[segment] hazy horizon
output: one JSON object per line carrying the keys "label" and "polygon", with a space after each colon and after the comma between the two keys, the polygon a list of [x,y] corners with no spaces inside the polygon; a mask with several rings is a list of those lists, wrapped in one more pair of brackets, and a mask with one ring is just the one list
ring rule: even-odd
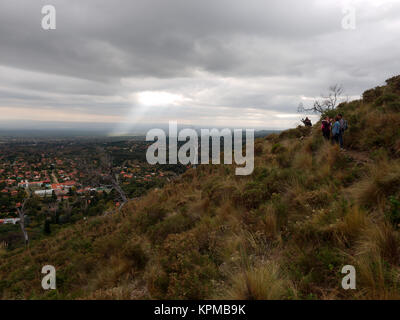
{"label": "hazy horizon", "polygon": [[[59,122],[58,126],[52,122],[47,123],[39,122],[29,128],[29,126],[17,127],[11,124],[0,127],[0,137],[27,137],[31,136],[36,137],[50,136],[54,135],[58,137],[94,136],[99,137],[125,137],[146,136],[148,131],[155,128],[159,128],[168,133],[168,123],[148,124],[137,125],[129,131],[121,132],[116,132],[114,128],[120,124],[112,124],[108,123],[104,124],[99,124],[87,123],[83,125],[80,123],[65,123]],[[217,128],[218,129],[228,128],[229,129],[253,129],[257,132],[267,131],[268,132],[280,132],[286,128],[279,129],[258,127],[245,128],[232,126],[200,126],[178,123],[178,130],[185,128],[192,128],[196,130]]]}

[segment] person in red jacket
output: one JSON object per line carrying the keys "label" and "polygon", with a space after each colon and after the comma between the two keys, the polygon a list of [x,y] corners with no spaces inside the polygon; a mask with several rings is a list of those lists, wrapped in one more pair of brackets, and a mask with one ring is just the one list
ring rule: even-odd
{"label": "person in red jacket", "polygon": [[330,139],[331,125],[329,117],[326,117],[326,119],[322,120],[321,130],[322,130],[323,137],[327,140],[329,140]]}

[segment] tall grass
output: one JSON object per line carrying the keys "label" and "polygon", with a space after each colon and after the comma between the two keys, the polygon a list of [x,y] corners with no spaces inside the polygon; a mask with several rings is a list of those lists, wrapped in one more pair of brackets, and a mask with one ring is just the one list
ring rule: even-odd
{"label": "tall grass", "polygon": [[279,268],[279,265],[273,262],[267,262],[264,264],[242,272],[239,274],[234,276],[232,287],[228,291],[226,295],[227,299],[242,300],[268,300],[291,299],[296,298],[296,291],[293,285]]}
{"label": "tall grass", "polygon": [[399,191],[400,177],[400,165],[398,161],[381,161],[372,165],[367,176],[352,188],[352,194],[354,198],[359,204],[359,205],[371,208],[374,207],[383,210],[389,196]]}

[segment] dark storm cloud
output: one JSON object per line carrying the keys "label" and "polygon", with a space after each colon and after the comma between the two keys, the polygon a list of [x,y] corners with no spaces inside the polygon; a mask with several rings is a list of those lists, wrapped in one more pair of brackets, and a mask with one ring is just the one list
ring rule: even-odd
{"label": "dark storm cloud", "polygon": [[[290,41],[300,38],[306,39],[313,36],[338,29],[340,18],[340,10],[326,10],[310,12],[312,1],[267,1],[251,0],[246,2],[234,0],[204,1],[163,0],[155,1],[102,1],[54,1],[58,16],[58,29],[54,32],[43,32],[40,27],[40,8],[48,1],[3,1],[1,5],[2,18],[0,24],[0,35],[2,42],[2,61],[12,66],[85,78],[99,78],[103,80],[113,77],[130,76],[162,76],[167,77],[186,74],[194,68],[200,68],[210,71],[231,73],[247,63],[242,51],[247,51],[246,37],[271,37],[270,42],[276,37]],[[273,42],[269,50],[276,49]],[[239,44],[243,41],[243,47]]]}
{"label": "dark storm cloud", "polygon": [[[350,96],[357,96],[365,89],[380,82],[399,71],[400,46],[398,41],[400,6],[396,1],[359,1],[275,0],[209,0],[203,1],[181,0],[112,1],[104,0],[45,0],[2,0],[0,4],[0,107],[52,108],[64,112],[120,116],[122,121],[140,109],[141,102],[136,94],[145,91],[161,91],[181,96],[180,109],[170,109],[170,117],[183,116],[182,121],[193,121],[199,117],[199,110],[203,108],[203,119],[212,108],[214,114],[227,122],[241,112],[252,122],[251,113],[258,109],[267,128],[276,113],[295,113],[298,102],[321,93],[332,83],[341,82]],[[57,29],[53,31],[41,30],[41,7],[50,3],[55,6],[57,13]],[[345,30],[341,27],[342,9],[345,4],[356,7],[357,26],[355,30]],[[152,119],[160,114],[160,120],[168,120],[168,111],[153,107],[150,111]],[[281,128],[294,124],[291,122],[282,120]],[[207,121],[213,121],[212,114]]]}

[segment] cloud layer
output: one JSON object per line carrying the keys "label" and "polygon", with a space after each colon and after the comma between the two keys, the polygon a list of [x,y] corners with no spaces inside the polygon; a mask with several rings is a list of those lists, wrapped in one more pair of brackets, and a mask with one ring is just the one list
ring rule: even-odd
{"label": "cloud layer", "polygon": [[[285,128],[295,125],[299,118],[295,111],[300,101],[310,101],[335,83],[342,83],[348,96],[357,97],[365,90],[400,72],[400,40],[400,2],[393,0],[357,0],[340,2],[333,0],[216,0],[148,0],[144,1],[70,0],[53,0],[57,15],[57,30],[45,31],[41,28],[41,9],[49,1],[34,0],[2,0],[0,4],[0,126],[19,121],[28,125],[34,121],[114,123],[114,131],[130,131],[138,123],[164,123],[174,119],[186,124],[271,128]],[[353,6],[356,11],[356,30],[342,29],[343,7]]]}

